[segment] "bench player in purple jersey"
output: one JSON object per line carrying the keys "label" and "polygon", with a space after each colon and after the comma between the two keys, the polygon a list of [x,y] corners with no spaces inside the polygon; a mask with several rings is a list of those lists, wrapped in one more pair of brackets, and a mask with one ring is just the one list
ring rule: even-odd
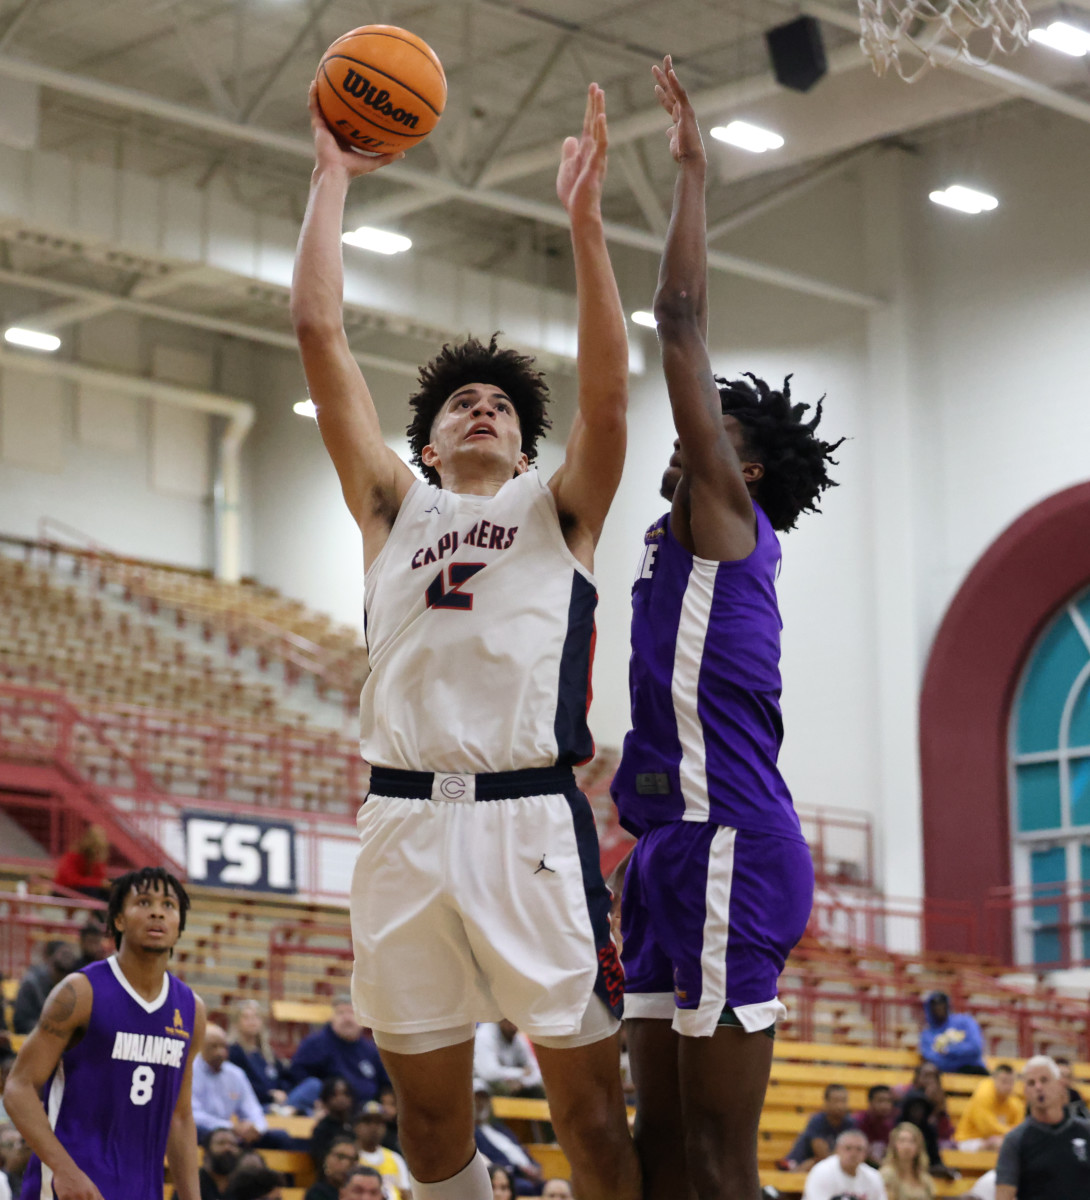
{"label": "bench player in purple jersey", "polygon": [[648,531],[633,593],[631,677],[632,723],[612,790],[623,823],[639,841],[612,881],[621,901],[627,1037],[637,1096],[637,1136],[647,1200],[757,1198],[757,1126],[770,1068],[776,1019],[783,1013],[776,984],[787,955],[805,929],[812,903],[813,873],[809,852],[777,761],[781,738],[779,653],[780,625],[775,589],[780,553],[775,530],[790,530],[801,512],[816,510],[835,448],[815,435],[821,412],[804,422],[805,407],[756,379],[728,383],[713,376],[706,346],[705,156],[694,111],[668,60],[654,69],[657,96],[673,120],[669,143],[678,168],[674,205],[654,303],[665,373],[678,439],[661,488],[672,509]]}
{"label": "bench player in purple jersey", "polygon": [[48,997],[41,1018],[21,1049],[3,1094],[7,1112],[33,1151],[22,1185],[23,1200],[163,1200],[165,1155],[180,1200],[199,1200],[197,1136],[191,1108],[192,1063],[201,1046],[205,1022],[204,1006],[190,988],[167,972],[168,957],[184,926],[189,900],[181,884],[163,868],[145,868],[122,875],[113,885],[107,911],[107,927],[116,942],[117,954],[63,978]]}

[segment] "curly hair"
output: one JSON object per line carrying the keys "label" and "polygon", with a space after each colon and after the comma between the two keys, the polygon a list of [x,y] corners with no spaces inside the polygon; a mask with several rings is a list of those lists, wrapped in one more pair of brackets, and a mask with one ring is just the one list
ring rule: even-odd
{"label": "curly hair", "polygon": [[446,343],[439,354],[420,369],[417,392],[410,399],[413,417],[407,429],[413,464],[419,468],[431,484],[440,485],[438,473],[422,462],[421,453],[430,442],[432,425],[446,400],[461,387],[470,383],[486,383],[501,389],[510,399],[518,416],[522,435],[522,451],[532,463],[535,458],[538,439],[552,424],[545,411],[549,401],[548,388],[541,373],[533,369],[534,360],[511,349],[500,349],[497,344],[498,333],[494,333],[487,345],[472,336],[457,344]]}
{"label": "curly hair", "polygon": [[187,892],[175,876],[163,867],[145,867],[124,873],[114,881],[108,900],[106,917],[107,935],[112,936],[116,947],[120,949],[122,934],[115,924],[115,918],[121,915],[125,901],[130,892],[144,893],[158,890],[165,894],[172,891],[178,904],[179,914],[179,933],[184,932],[190,901]]}
{"label": "curly hair", "polygon": [[838,465],[832,455],[845,439],[830,443],[816,436],[815,430],[821,420],[824,396],[818,401],[814,415],[809,421],[802,420],[810,405],[791,402],[790,375],[785,379],[782,391],[771,390],[766,381],[747,371],[746,378],[729,381],[716,375],[723,413],[732,415],[743,428],[747,452],[765,469],[756,487],[755,498],[776,530],[783,532],[793,529],[801,512],[820,512],[818,501],[825,489],[839,485],[827,473],[828,465]]}

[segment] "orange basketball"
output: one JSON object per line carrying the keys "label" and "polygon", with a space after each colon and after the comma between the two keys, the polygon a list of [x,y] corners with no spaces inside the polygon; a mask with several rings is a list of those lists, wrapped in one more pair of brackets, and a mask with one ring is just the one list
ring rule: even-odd
{"label": "orange basketball", "polygon": [[422,39],[403,29],[385,25],[368,25],[356,29],[336,40],[323,55],[317,75],[319,108],[333,132],[361,150],[382,154],[406,150],[423,140],[436,125],[444,109],[447,93],[445,74],[437,56]]}

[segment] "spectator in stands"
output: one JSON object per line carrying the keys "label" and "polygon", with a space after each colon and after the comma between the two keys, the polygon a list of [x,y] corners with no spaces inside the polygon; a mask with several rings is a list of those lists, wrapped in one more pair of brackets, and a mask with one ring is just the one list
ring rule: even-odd
{"label": "spectator in stands", "polygon": [[1025,1115],[1025,1104],[1014,1092],[1016,1080],[1013,1068],[1005,1063],[996,1067],[991,1078],[983,1080],[975,1090],[958,1123],[955,1136],[958,1148],[965,1151],[998,1150],[1007,1132],[1021,1122]]}
{"label": "spectator in stands", "polygon": [[514,1194],[514,1186],[511,1174],[505,1167],[495,1164],[488,1166],[488,1173],[492,1188],[493,1200],[513,1200]]}
{"label": "spectator in stands", "polygon": [[198,1136],[225,1125],[233,1126],[241,1143],[247,1146],[274,1148],[289,1148],[292,1141],[284,1130],[269,1130],[264,1113],[244,1072],[228,1060],[228,1045],[226,1032],[219,1026],[210,1021],[206,1026],[204,1043],[200,1055],[194,1060],[192,1082],[192,1105]]}
{"label": "spectator in stands", "polygon": [[[200,1200],[223,1200],[229,1180],[238,1166],[241,1154],[239,1140],[235,1130],[228,1126],[221,1126],[200,1137],[200,1143],[203,1148],[202,1162],[198,1175],[200,1191]],[[172,1200],[179,1200],[176,1190],[172,1196]]]}
{"label": "spectator in stands", "polygon": [[402,1157],[381,1144],[386,1132],[386,1125],[381,1104],[376,1099],[365,1103],[355,1119],[354,1128],[360,1163],[378,1171],[391,1200],[408,1200],[412,1185],[407,1165]]}
{"label": "spectator in stands", "polygon": [[888,1085],[877,1084],[868,1089],[868,1108],[853,1115],[854,1126],[866,1135],[869,1144],[868,1161],[875,1165],[880,1162],[885,1154],[891,1132],[896,1122],[892,1090]]}
{"label": "spectator in stands", "polygon": [[569,1180],[560,1178],[553,1178],[545,1181],[542,1191],[542,1200],[575,1200]]}
{"label": "spectator in stands", "polygon": [[932,1119],[933,1113],[933,1104],[923,1091],[910,1090],[903,1098],[900,1108],[899,1120],[915,1126],[920,1132],[923,1138],[932,1175],[948,1178],[957,1178],[960,1174],[946,1166],[942,1159],[936,1127]]}
{"label": "spectator in stands", "polygon": [[992,1170],[985,1173],[970,1186],[969,1191],[963,1194],[963,1200],[996,1200],[996,1171]]}
{"label": "spectator in stands", "polygon": [[932,1200],[935,1194],[935,1188],[923,1135],[917,1127],[908,1123],[901,1123],[892,1130],[880,1173],[886,1188],[888,1200]]}
{"label": "spectator in stands", "polygon": [[1054,1056],[1054,1060],[1060,1072],[1061,1078],[1067,1088],[1068,1098],[1066,1107],[1070,1115],[1086,1120],[1090,1120],[1090,1111],[1080,1092],[1074,1086],[1074,1076],[1071,1061],[1065,1057]]}
{"label": "spectator in stands", "polygon": [[385,1200],[381,1177],[372,1167],[358,1166],[351,1170],[340,1192],[339,1200]]}
{"label": "spectator in stands", "polygon": [[54,940],[46,943],[43,952],[43,962],[31,966],[23,977],[17,993],[13,1016],[13,1026],[15,1034],[28,1034],[36,1026],[46,999],[53,987],[75,969],[77,954],[75,947],[64,941]]}
{"label": "spectator in stands", "polygon": [[842,1132],[855,1129],[855,1124],[849,1113],[849,1099],[846,1087],[839,1084],[830,1084],[825,1088],[822,1110],[811,1116],[786,1158],[779,1164],[786,1170],[807,1171],[816,1163],[831,1155],[836,1141]]}
{"label": "spectator in stands", "polygon": [[0,1036],[0,1126],[4,1125],[8,1120],[2,1097],[4,1087],[10,1074],[16,1058],[16,1053],[12,1048],[6,1034]]}
{"label": "spectator in stands", "polygon": [[988,1074],[988,1069],[983,1060],[983,1037],[977,1021],[971,1015],[950,1012],[948,995],[937,991],[929,994],[924,1001],[926,1024],[920,1033],[919,1050],[921,1056],[936,1066],[941,1073]]}
{"label": "spectator in stands", "polygon": [[22,1134],[11,1124],[0,1127],[0,1171],[5,1177],[10,1187],[13,1197],[18,1197],[21,1191],[23,1176],[29,1161],[31,1151]]}
{"label": "spectator in stands", "polygon": [[108,956],[108,948],[105,942],[105,928],[101,921],[92,916],[81,928],[79,939],[79,955],[74,969],[79,970]]}
{"label": "spectator in stands", "polygon": [[474,1080],[475,1106],[475,1141],[480,1152],[491,1165],[503,1167],[507,1172],[516,1195],[538,1195],[544,1178],[543,1170],[527,1153],[512,1130],[493,1118],[491,1094],[484,1080]]}
{"label": "spectator in stands", "polygon": [[529,1041],[513,1022],[502,1018],[498,1023],[482,1023],[477,1027],[474,1050],[474,1076],[484,1080],[494,1094],[530,1097],[544,1097],[544,1092],[541,1072]]}
{"label": "spectator in stands", "polygon": [[251,999],[243,1001],[236,1006],[229,1031],[230,1036],[229,1061],[243,1070],[250,1082],[258,1101],[264,1109],[286,1105],[288,1097],[286,1067],[274,1054],[269,1043],[259,1002]]}
{"label": "spectator in stands", "polygon": [[936,1137],[940,1148],[952,1148],[955,1144],[955,1129],[948,1111],[948,1099],[942,1084],[940,1072],[933,1064],[925,1060],[915,1068],[911,1083],[907,1086],[898,1086],[893,1089],[893,1094],[898,1106],[902,1105],[906,1096],[911,1092],[922,1092],[932,1105],[931,1123],[935,1130]]}
{"label": "spectator in stands", "polygon": [[815,1164],[808,1174],[802,1200],[887,1200],[886,1190],[879,1172],[865,1163],[868,1146],[865,1136],[856,1129],[845,1129],[836,1137],[834,1152]]}
{"label": "spectator in stands", "polygon": [[292,1060],[290,1075],[294,1086],[286,1102],[299,1111],[310,1111],[325,1079],[335,1075],[345,1078],[360,1105],[376,1098],[380,1088],[389,1084],[376,1047],[356,1018],[351,998],[346,995],[334,999],[331,1021],[302,1040]]}
{"label": "spectator in stands", "polygon": [[231,1178],[223,1200],[282,1200],[281,1190],[283,1179],[280,1173],[263,1165],[239,1167]]}
{"label": "spectator in stands", "polygon": [[1035,1056],[1026,1061],[1022,1078],[1029,1113],[1026,1119],[1006,1136],[998,1155],[996,1200],[1070,1200],[1090,1196],[1090,1123],[1069,1115],[1066,1108],[1067,1088],[1053,1059],[1046,1056]]}
{"label": "spectator in stands", "polygon": [[328,1145],[323,1158],[319,1165],[319,1178],[305,1193],[304,1200],[338,1200],[340,1191],[351,1170],[358,1162],[358,1148],[354,1137],[337,1134]]}
{"label": "spectator in stands", "polygon": [[328,1148],[336,1137],[347,1137],[355,1141],[353,1119],[356,1107],[355,1097],[345,1080],[337,1075],[323,1082],[318,1098],[326,1114],[314,1124],[308,1149],[317,1167],[320,1166]]}
{"label": "spectator in stands", "polygon": [[106,873],[106,865],[109,855],[109,844],[104,830],[99,825],[90,825],[73,847],[58,860],[53,879],[54,884],[83,894],[95,899],[108,899],[109,883]]}
{"label": "spectator in stands", "polygon": [[383,1140],[383,1145],[397,1153],[401,1154],[401,1149],[398,1131],[398,1113],[396,1093],[392,1085],[387,1084],[379,1090],[378,1100],[382,1107],[387,1127],[386,1135]]}

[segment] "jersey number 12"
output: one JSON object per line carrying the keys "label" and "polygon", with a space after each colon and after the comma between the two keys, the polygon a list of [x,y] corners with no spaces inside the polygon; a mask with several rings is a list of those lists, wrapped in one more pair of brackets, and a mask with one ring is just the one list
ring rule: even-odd
{"label": "jersey number 12", "polygon": [[440,571],[426,588],[426,603],[428,608],[440,608],[467,611],[473,608],[473,594],[461,591],[462,586],[479,571],[484,567],[485,563],[450,563],[446,571],[450,589],[444,588],[444,571]]}

